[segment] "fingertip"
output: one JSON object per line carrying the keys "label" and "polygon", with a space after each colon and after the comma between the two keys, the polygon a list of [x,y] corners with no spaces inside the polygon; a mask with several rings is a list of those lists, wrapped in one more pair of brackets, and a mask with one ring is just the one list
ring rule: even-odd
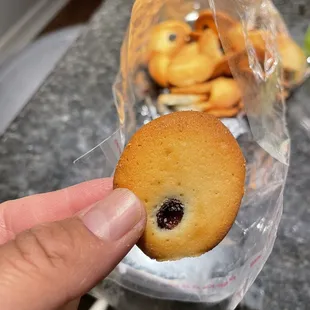
{"label": "fingertip", "polygon": [[80,216],[85,226],[96,236],[101,239],[112,241],[117,241],[136,228],[138,224],[145,225],[145,220],[146,216],[145,212],[145,208],[143,204],[134,193],[127,189],[120,188],[113,191],[103,200],[97,203],[86,212],[81,213]]}

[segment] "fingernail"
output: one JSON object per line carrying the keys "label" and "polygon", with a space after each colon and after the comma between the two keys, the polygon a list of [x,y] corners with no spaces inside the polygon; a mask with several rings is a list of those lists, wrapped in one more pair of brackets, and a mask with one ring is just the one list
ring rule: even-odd
{"label": "fingernail", "polygon": [[102,239],[116,241],[120,239],[136,226],[142,218],[143,210],[143,206],[139,199],[130,191],[126,189],[116,189],[107,197],[102,201],[97,203],[86,213],[80,216],[86,227],[95,235]]}

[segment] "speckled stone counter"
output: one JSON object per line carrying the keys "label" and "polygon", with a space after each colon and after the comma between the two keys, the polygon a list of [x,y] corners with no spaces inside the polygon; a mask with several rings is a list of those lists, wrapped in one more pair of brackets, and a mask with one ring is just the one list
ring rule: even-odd
{"label": "speckled stone counter", "polygon": [[[76,158],[90,149],[115,129],[116,123],[116,114],[113,102],[111,87],[117,72],[121,42],[129,19],[131,0],[111,0],[106,2],[94,18],[87,29],[77,41],[37,93],[6,132],[0,139],[0,202],[39,192],[52,191],[82,181],[85,177],[72,163]],[[288,123],[292,139],[292,158],[285,196],[284,212],[277,239],[272,255],[256,282],[257,286],[265,290],[264,309],[281,310],[310,309],[310,193],[310,80],[300,88],[288,102]],[[310,1],[299,1],[279,0],[275,3],[282,13],[295,39],[300,43],[310,20]]]}

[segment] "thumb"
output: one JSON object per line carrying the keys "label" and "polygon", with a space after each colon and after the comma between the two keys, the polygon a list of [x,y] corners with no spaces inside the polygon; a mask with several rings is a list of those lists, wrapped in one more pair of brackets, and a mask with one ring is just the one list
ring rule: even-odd
{"label": "thumb", "polygon": [[57,222],[40,225],[20,234],[13,240],[0,247],[0,291],[1,309],[12,310],[10,309],[28,310],[55,309],[82,295],[95,286],[98,281],[107,276],[138,240],[145,226],[145,212],[142,204],[133,193],[124,189],[117,189],[102,201],[97,203],[82,214],[73,218]]}

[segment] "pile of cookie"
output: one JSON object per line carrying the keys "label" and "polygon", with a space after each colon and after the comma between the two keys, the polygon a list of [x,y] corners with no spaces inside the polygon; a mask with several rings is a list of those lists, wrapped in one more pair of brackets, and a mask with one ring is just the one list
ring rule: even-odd
{"label": "pile of cookie", "polygon": [[[152,31],[148,47],[148,70],[151,77],[156,84],[160,86],[161,91],[157,99],[158,111],[163,114],[173,111],[191,110],[206,112],[220,118],[236,116],[243,108],[242,95],[239,85],[232,75],[229,64],[234,64],[238,72],[251,72],[243,31],[241,24],[229,16],[221,12],[217,13],[217,19],[221,27],[221,35],[226,48],[224,53],[211,9],[200,12],[199,16],[192,26],[185,22],[177,20],[167,20],[155,26]],[[276,38],[278,51],[281,59],[283,71],[283,86],[287,91],[287,96],[291,87],[302,81],[306,68],[306,57],[301,48],[285,33],[279,33]],[[253,29],[248,32],[248,38],[254,48],[256,56],[262,67],[266,68],[267,51],[265,47],[268,34],[260,29]]]}

